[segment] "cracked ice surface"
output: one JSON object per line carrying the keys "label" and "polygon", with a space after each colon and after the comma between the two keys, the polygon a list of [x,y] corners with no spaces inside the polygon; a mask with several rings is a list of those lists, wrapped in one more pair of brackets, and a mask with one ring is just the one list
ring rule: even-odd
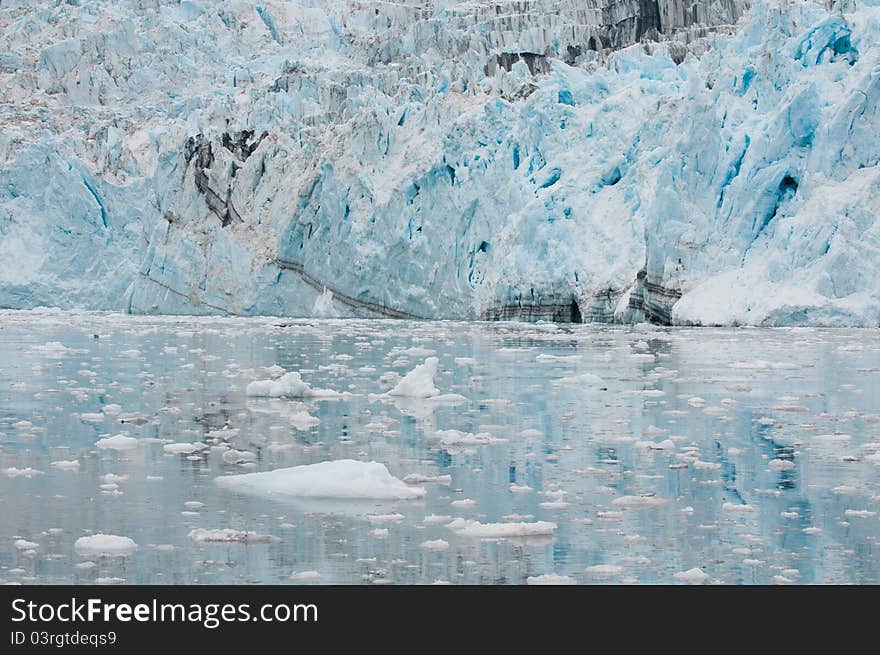
{"label": "cracked ice surface", "polygon": [[[880,440],[880,347],[868,329],[677,328],[539,324],[141,316],[0,311],[0,497],[9,498],[0,527],[0,582],[258,583],[541,583],[880,583]],[[454,405],[427,398],[388,397],[387,391],[429,356],[438,358],[434,384],[441,393],[460,396]],[[338,391],[331,397],[255,398],[245,392],[251,381],[280,378],[295,370],[317,388]]]}
{"label": "cracked ice surface", "polygon": [[111,309],[129,312],[462,318],[562,311],[586,320],[779,325],[878,325],[877,269],[880,138],[880,8],[875,0],[839,3],[829,12],[822,3],[725,0],[643,3],[626,0],[488,2],[414,1],[127,2],[5,2],[0,10],[0,306]]}

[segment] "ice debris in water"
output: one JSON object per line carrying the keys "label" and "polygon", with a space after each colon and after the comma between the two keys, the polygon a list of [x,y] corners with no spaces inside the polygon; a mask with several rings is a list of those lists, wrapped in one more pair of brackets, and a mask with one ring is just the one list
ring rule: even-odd
{"label": "ice debris in water", "polygon": [[462,536],[480,538],[508,538],[552,535],[557,528],[557,523],[543,521],[529,522],[494,523],[481,523],[477,521],[457,518],[446,524],[446,527]]}
{"label": "ice debris in water", "polygon": [[280,539],[272,535],[261,534],[250,531],[244,531],[226,528],[227,529],[212,529],[196,528],[189,532],[188,537],[195,542],[199,543],[214,542],[260,543],[275,543],[280,541]]}
{"label": "ice debris in water", "polygon": [[97,555],[126,556],[131,554],[139,547],[130,537],[99,533],[93,535],[82,537],[76,540],[74,547],[78,554],[87,555]]}
{"label": "ice debris in water", "polygon": [[249,383],[246,388],[246,395],[250,397],[289,398],[331,398],[338,397],[340,393],[326,389],[314,389],[302,380],[301,375],[298,371],[290,371],[276,379],[259,380]]}
{"label": "ice debris in water", "polygon": [[435,386],[434,381],[438,368],[439,362],[438,357],[427,357],[424,363],[417,366],[400,380],[393,389],[389,390],[388,395],[393,396],[421,398],[428,398],[437,396],[441,393]]}
{"label": "ice debris in water", "polygon": [[569,576],[554,574],[543,574],[541,575],[528,577],[526,581],[528,585],[575,585],[576,583],[575,579]]}
{"label": "ice debris in water", "polygon": [[260,472],[220,477],[215,482],[228,490],[263,496],[278,496],[312,498],[402,500],[425,497],[425,488],[411,486],[392,476],[384,464],[376,462],[364,462],[348,459],[343,459]]}
{"label": "ice debris in water", "polygon": [[694,568],[674,574],[673,578],[677,581],[689,584],[703,584],[709,579],[709,575],[699,568]]}
{"label": "ice debris in water", "polygon": [[122,434],[118,434],[111,437],[106,437],[98,440],[95,444],[96,447],[100,449],[121,450],[127,450],[135,448],[138,446],[138,439]]}

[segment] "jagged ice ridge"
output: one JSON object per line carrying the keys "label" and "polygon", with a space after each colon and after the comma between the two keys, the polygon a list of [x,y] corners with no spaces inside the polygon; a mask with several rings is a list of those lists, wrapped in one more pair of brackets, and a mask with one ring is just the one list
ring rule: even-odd
{"label": "jagged ice ridge", "polygon": [[880,322],[878,201],[880,182],[880,1],[846,0],[830,7],[810,1],[565,0],[356,2],[352,0],[187,2],[79,0],[32,2],[3,2],[0,17],[0,307],[50,306],[135,312],[570,320],[689,324],[876,325]]}

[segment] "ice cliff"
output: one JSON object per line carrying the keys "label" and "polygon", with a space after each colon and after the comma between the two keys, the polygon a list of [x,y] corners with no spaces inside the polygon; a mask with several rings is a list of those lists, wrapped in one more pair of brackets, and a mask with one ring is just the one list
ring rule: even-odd
{"label": "ice cliff", "polygon": [[136,312],[638,321],[684,324],[880,325],[880,108],[880,0],[844,0],[835,5],[771,0],[678,0],[312,1],[6,0],[0,3],[0,307],[27,308],[41,305]]}

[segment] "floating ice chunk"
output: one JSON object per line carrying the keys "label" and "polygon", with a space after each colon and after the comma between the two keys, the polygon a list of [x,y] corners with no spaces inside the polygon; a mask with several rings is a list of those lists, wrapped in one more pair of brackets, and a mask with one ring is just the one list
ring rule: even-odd
{"label": "floating ice chunk", "polygon": [[77,553],[83,555],[96,555],[127,556],[133,553],[139,546],[129,537],[99,533],[94,535],[82,537],[76,540],[74,547]]}
{"label": "floating ice chunk", "polygon": [[432,514],[424,517],[422,522],[426,525],[431,525],[446,524],[450,523],[453,519],[453,517],[448,515],[438,515]]}
{"label": "floating ice chunk", "polygon": [[514,493],[527,493],[533,491],[532,487],[525,485],[518,485],[514,483],[509,485],[509,490]]}
{"label": "floating ice chunk", "polygon": [[555,385],[597,388],[606,386],[604,380],[600,377],[591,373],[584,373],[573,376],[568,376],[560,378],[552,383]]}
{"label": "floating ice chunk", "polygon": [[472,366],[477,364],[477,360],[472,357],[454,357],[454,363],[458,366]]}
{"label": "floating ice chunk", "polygon": [[116,577],[99,577],[95,579],[95,584],[102,585],[109,585],[122,584],[125,582],[125,578]]}
{"label": "floating ice chunk", "polygon": [[56,469],[61,470],[67,470],[69,471],[78,470],[80,466],[80,462],[77,460],[58,460],[50,463],[50,466]]}
{"label": "floating ice chunk", "polygon": [[543,574],[541,575],[528,577],[526,581],[528,585],[575,585],[576,583],[575,579],[569,576],[554,574]]}
{"label": "floating ice chunk", "polygon": [[433,551],[445,551],[449,549],[449,543],[441,538],[436,540],[428,540],[421,543],[419,547],[424,550]]}
{"label": "floating ice chunk", "polygon": [[666,503],[665,499],[660,498],[653,496],[639,496],[631,495],[629,496],[622,496],[613,500],[612,505],[625,508],[634,509],[650,509],[658,507]]}
{"label": "floating ice chunk", "polygon": [[14,478],[18,477],[31,478],[38,475],[42,475],[44,472],[29,467],[22,469],[14,467],[10,467],[2,470],[7,477]]}
{"label": "floating ice chunk", "polygon": [[751,513],[755,511],[753,506],[746,504],[740,504],[725,502],[722,506],[722,512],[730,514],[734,514]]}
{"label": "floating ice chunk", "polygon": [[444,475],[430,476],[419,474],[409,474],[403,478],[403,481],[408,484],[416,484],[429,483],[433,482],[443,484],[451,484],[451,475]]}
{"label": "floating ice chunk", "polygon": [[440,430],[436,432],[436,436],[438,437],[442,446],[462,446],[485,445],[505,443],[507,439],[499,438],[487,433],[477,433],[477,434],[452,429],[448,430]]}
{"label": "floating ice chunk", "polygon": [[440,394],[434,383],[434,379],[438,369],[439,361],[437,357],[432,356],[427,358],[424,363],[417,366],[407,374],[388,392],[389,396],[424,398],[436,397]]}
{"label": "floating ice chunk", "polygon": [[164,451],[171,454],[191,454],[200,451],[207,447],[206,444],[197,442],[195,443],[181,442],[177,443],[166,444],[162,447]]}
{"label": "floating ice chunk", "polygon": [[582,361],[582,355],[563,355],[540,354],[536,357],[536,361],[540,363],[553,363],[557,362],[568,363],[573,363]]}
{"label": "floating ice chunk", "polygon": [[790,585],[795,584],[793,580],[782,575],[774,575],[772,578],[773,583],[779,585]]}
{"label": "floating ice chunk", "polygon": [[472,499],[468,498],[463,499],[455,500],[450,503],[451,507],[462,508],[468,508],[476,506],[476,501]]}
{"label": "floating ice chunk", "polygon": [[625,570],[622,566],[610,564],[600,564],[587,567],[584,571],[589,575],[599,578],[609,578],[620,574]]}
{"label": "floating ice chunk", "polygon": [[281,378],[255,381],[248,384],[246,388],[246,395],[250,397],[291,398],[335,398],[341,395],[337,392],[325,389],[313,389],[303,381],[299,372],[293,371],[283,374]]}
{"label": "floating ice chunk", "polygon": [[245,462],[254,462],[258,459],[255,454],[249,451],[243,451],[232,449],[230,449],[223,452],[222,457],[223,461],[230,464],[237,464]]}
{"label": "floating ice chunk", "polygon": [[552,522],[540,521],[535,522],[491,523],[484,524],[477,521],[457,518],[446,524],[446,527],[462,536],[480,538],[508,538],[552,535],[557,528],[557,524]]}
{"label": "floating ice chunk", "polygon": [[77,353],[82,354],[86,353],[87,351],[83,349],[74,349],[66,347],[61,342],[53,341],[40,345],[33,345],[26,348],[26,352],[42,354],[51,357],[60,357],[69,354]]}
{"label": "floating ice chunk", "polygon": [[242,531],[228,528],[222,529],[211,529],[197,528],[192,530],[188,533],[188,537],[195,542],[199,543],[222,542],[253,543],[276,543],[280,541],[278,537],[271,535],[261,534],[250,531]]}
{"label": "floating ice chunk", "polygon": [[844,513],[846,517],[869,518],[876,516],[876,512],[868,510],[861,510],[847,509]]}
{"label": "floating ice chunk", "polygon": [[768,468],[772,470],[792,470],[796,468],[796,464],[792,460],[778,459],[772,459],[768,464]]}
{"label": "floating ice chunk", "polygon": [[311,570],[309,571],[295,572],[290,575],[290,579],[302,581],[315,580],[322,578],[322,575],[317,571]]}
{"label": "floating ice chunk", "polygon": [[38,548],[39,544],[35,542],[24,540],[26,539],[16,539],[13,544],[15,548],[21,551],[32,550]]}
{"label": "floating ice chunk", "polygon": [[399,513],[391,513],[389,514],[377,514],[369,515],[366,517],[369,522],[374,524],[393,523],[398,523],[404,520],[405,516]]}
{"label": "floating ice chunk", "polygon": [[673,578],[677,581],[689,584],[703,584],[708,580],[710,576],[699,568],[694,568],[674,574]]}
{"label": "floating ice chunk", "polygon": [[426,493],[425,489],[411,486],[392,476],[384,464],[346,459],[279,469],[272,471],[220,477],[215,481],[226,489],[258,495],[315,498],[330,498],[400,500],[422,498]]}
{"label": "floating ice chunk", "polygon": [[136,448],[138,445],[138,439],[122,434],[118,434],[113,436],[100,439],[95,443],[95,446],[100,449],[125,450]]}

